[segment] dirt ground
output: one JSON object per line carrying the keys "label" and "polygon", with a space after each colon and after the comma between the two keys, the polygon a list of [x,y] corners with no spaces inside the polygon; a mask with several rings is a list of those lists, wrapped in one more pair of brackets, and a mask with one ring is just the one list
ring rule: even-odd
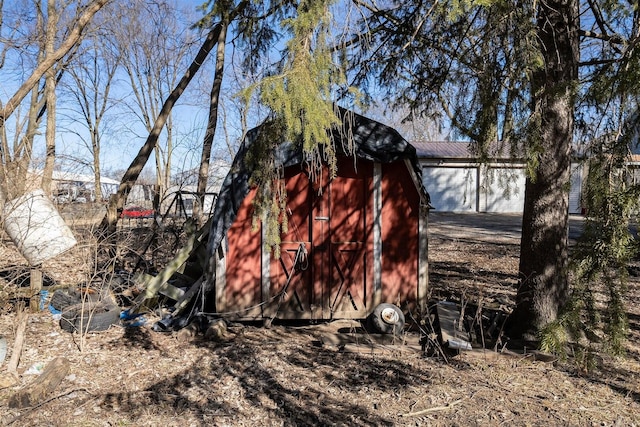
{"label": "dirt ground", "polygon": [[[636,303],[629,311],[632,334],[625,359],[599,355],[597,370],[587,373],[572,361],[540,360],[534,353],[520,354],[501,346],[499,352],[479,349],[445,357],[423,354],[418,343],[418,333],[410,332],[400,341],[371,344],[371,339],[356,323],[343,321],[329,324],[263,327],[231,324],[220,339],[213,340],[186,330],[170,333],[155,332],[150,328],[157,319],[150,314],[142,327],[113,326],[107,331],[80,336],[62,331],[49,312],[29,315],[25,343],[15,384],[0,389],[0,425],[25,426],[159,426],[290,426],[301,425],[376,426],[562,425],[573,426],[640,426],[639,280],[632,278],[629,300]],[[433,299],[450,299],[508,310],[512,301],[518,261],[518,224],[513,219],[487,216],[463,229],[461,225],[472,218],[436,213],[430,221],[430,282]],[[70,371],[52,394],[35,407],[13,408],[8,402],[21,390],[28,389],[44,366],[58,356],[70,361]],[[44,266],[54,282],[79,283],[83,275],[81,258],[90,256],[89,246],[80,245],[67,257]],[[0,378],[9,378],[6,369],[16,331],[16,315],[5,307],[0,316],[0,333],[8,343],[8,355],[0,367]],[[0,263],[16,262],[19,257],[9,243],[0,244]],[[504,226],[490,227],[491,221],[506,221]]]}

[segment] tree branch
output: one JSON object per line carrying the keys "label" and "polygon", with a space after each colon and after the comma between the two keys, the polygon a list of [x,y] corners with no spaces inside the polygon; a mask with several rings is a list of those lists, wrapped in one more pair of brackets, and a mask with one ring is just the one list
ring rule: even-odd
{"label": "tree branch", "polygon": [[[621,35],[616,34],[610,35],[602,33],[598,33],[587,30],[581,29],[577,32],[579,32],[580,37],[597,39],[602,40],[608,42],[613,45],[620,45],[624,44],[624,40]],[[617,52],[620,52],[619,49],[616,49]]]}
{"label": "tree branch", "polygon": [[[188,69],[164,103],[145,142],[123,176],[121,183],[116,194],[112,195],[107,206],[107,212],[100,225],[99,230],[102,238],[106,238],[114,230],[118,220],[118,210],[121,210],[132,188],[156,145],[161,131],[165,124],[171,110],[202,65],[209,54],[218,41],[223,23],[219,23],[212,28]],[[229,21],[235,19],[249,3],[249,0],[244,0],[229,14]]]}
{"label": "tree branch", "polygon": [[77,21],[76,25],[71,32],[68,37],[52,55],[47,57],[40,63],[29,77],[16,92],[0,111],[0,126],[4,126],[5,120],[14,112],[17,107],[37,83],[47,70],[62,58],[78,43],[85,28],[91,21],[93,17],[109,0],[96,0],[88,5]]}

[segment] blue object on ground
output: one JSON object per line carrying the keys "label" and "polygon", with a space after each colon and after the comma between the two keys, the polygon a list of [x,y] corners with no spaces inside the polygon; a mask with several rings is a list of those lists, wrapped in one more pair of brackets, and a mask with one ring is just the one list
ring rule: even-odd
{"label": "blue object on ground", "polygon": [[41,290],[40,293],[40,301],[39,308],[40,310],[44,310],[49,293],[47,290]]}
{"label": "blue object on ground", "polygon": [[145,313],[137,313],[131,314],[129,310],[125,310],[121,312],[120,317],[121,320],[131,320],[139,317],[143,315]]}
{"label": "blue object on ground", "polygon": [[145,325],[147,320],[143,317],[138,317],[137,320],[129,321],[123,321],[123,326],[128,327],[140,327]]}

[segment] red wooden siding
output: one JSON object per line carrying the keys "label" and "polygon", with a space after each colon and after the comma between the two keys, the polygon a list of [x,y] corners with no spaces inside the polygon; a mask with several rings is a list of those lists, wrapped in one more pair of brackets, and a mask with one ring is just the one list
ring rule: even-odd
{"label": "red wooden siding", "polygon": [[[228,248],[226,256],[226,283],[222,301],[218,302],[218,311],[233,311],[242,310],[252,307],[259,307],[262,298],[261,291],[261,249],[262,245],[260,229],[252,231],[252,201],[255,196],[256,191],[252,189],[239,208],[237,217],[227,234]],[[257,317],[261,315],[260,309],[256,309],[250,312],[242,313],[242,315]]]}
{"label": "red wooden siding", "polygon": [[408,301],[414,303],[417,297],[419,240],[419,216],[420,196],[404,162],[400,161],[394,163],[382,165],[382,266],[382,295],[383,301],[398,304]]}
{"label": "red wooden siding", "polygon": [[[244,200],[233,225],[227,234],[226,282],[222,301],[217,302],[220,311],[240,311],[256,307],[237,317],[254,318],[259,316],[297,319],[365,318],[378,302],[403,303],[407,301],[415,302],[418,279],[418,256],[419,194],[403,160],[382,167],[381,192],[382,196],[381,229],[382,244],[381,263],[381,292],[374,291],[374,166],[370,161],[341,158],[338,165],[338,176],[329,182],[327,170],[322,175],[321,180],[312,187],[307,174],[298,165],[284,170],[288,199],[287,203],[288,231],[282,235],[281,255],[279,259],[271,258],[266,269],[262,268],[262,244],[260,231],[251,231],[253,190]],[[263,272],[270,277],[262,279]]]}

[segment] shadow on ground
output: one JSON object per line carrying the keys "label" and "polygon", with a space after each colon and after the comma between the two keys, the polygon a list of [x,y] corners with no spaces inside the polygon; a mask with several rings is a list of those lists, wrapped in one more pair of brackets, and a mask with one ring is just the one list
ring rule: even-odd
{"label": "shadow on ground", "polygon": [[[379,413],[377,409],[386,405],[384,401],[370,402],[361,397],[373,392],[391,395],[410,386],[423,387],[431,381],[429,376],[401,360],[378,359],[351,353],[342,353],[314,346],[309,339],[297,345],[295,337],[264,339],[270,333],[260,329],[253,338],[249,335],[237,335],[232,342],[219,344],[205,341],[200,343],[203,357],[178,374],[134,392],[111,393],[103,397],[101,407],[107,411],[117,411],[133,420],[145,414],[152,405],[155,416],[164,412],[168,415],[187,414],[206,423],[213,420],[226,425],[233,425],[235,421],[263,418],[265,424],[290,425],[313,425],[388,426],[395,425],[395,421]],[[131,341],[126,336],[121,344],[130,345]],[[234,389],[234,396],[228,393]]]}

